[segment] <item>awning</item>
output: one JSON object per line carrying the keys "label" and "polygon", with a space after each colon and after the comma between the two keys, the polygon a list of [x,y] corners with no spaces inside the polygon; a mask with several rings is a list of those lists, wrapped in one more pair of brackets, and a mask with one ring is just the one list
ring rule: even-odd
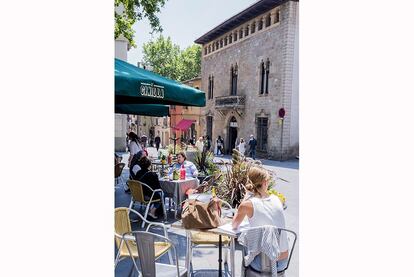
{"label": "awning", "polygon": [[180,121],[174,128],[175,129],[184,131],[188,129],[192,124],[192,123],[196,121],[194,120],[190,120],[184,119]]}
{"label": "awning", "polygon": [[155,104],[172,105],[193,106],[204,107],[206,102],[205,97],[205,93],[199,90],[164,77],[153,72],[148,71],[123,61],[115,59],[115,65],[114,69],[115,79],[115,104]]}
{"label": "awning", "polygon": [[115,107],[115,113],[126,114],[140,115],[149,116],[161,117],[165,116],[169,116],[169,107],[165,105],[149,104],[116,104]]}

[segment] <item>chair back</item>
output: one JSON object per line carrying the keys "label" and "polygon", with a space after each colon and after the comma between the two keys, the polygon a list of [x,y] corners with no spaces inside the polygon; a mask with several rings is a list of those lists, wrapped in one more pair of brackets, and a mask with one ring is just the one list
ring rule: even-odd
{"label": "chair back", "polygon": [[117,178],[121,176],[124,166],[125,168],[125,163],[119,163],[115,165],[115,178]]}
{"label": "chair back", "polygon": [[[115,233],[121,236],[125,233],[133,231],[132,230],[128,212],[128,208],[122,207],[115,209]],[[116,242],[118,249],[120,246],[121,238],[115,237]]]}
{"label": "chair back", "polygon": [[131,192],[132,199],[135,201],[143,203],[146,202],[144,198],[144,195],[142,182],[135,180],[128,180],[127,182]]}
{"label": "chair back", "polygon": [[[140,261],[141,267],[141,271],[142,277],[151,277],[156,276],[155,255],[155,250],[154,245],[156,240],[159,241],[159,240],[170,243],[175,253],[175,259],[177,271],[177,276],[180,276],[180,272],[178,264],[178,257],[176,249],[172,241],[166,237],[156,234],[148,232],[140,231],[135,231],[128,234],[134,236],[137,244],[138,253],[138,257]],[[128,244],[127,246],[131,254]]]}
{"label": "chair back", "polygon": [[[272,226],[275,232],[279,233],[277,237],[280,239],[284,231],[286,234],[286,238],[288,241],[288,255],[286,267],[281,270],[278,270],[278,274],[284,272],[288,269],[293,252],[296,242],[297,238],[297,234],[293,231],[288,229],[275,227],[276,226]],[[264,253],[260,253],[261,257],[261,268],[263,273],[267,272],[271,272],[271,269],[272,265],[270,260]],[[249,228],[249,230],[258,229],[262,229],[267,226],[262,226],[260,227],[255,227]],[[289,237],[293,237],[293,242],[289,242]],[[252,276],[254,275],[250,275],[248,276]]]}

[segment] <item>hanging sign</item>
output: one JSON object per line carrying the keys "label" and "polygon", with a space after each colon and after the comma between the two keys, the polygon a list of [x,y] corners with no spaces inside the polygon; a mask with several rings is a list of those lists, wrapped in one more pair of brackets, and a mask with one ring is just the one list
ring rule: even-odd
{"label": "hanging sign", "polygon": [[237,122],[230,122],[230,127],[238,127]]}

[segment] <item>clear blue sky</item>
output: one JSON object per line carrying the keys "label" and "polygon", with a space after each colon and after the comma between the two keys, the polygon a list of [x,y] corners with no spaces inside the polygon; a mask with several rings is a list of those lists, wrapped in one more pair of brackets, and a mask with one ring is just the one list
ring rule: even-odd
{"label": "clear blue sky", "polygon": [[[227,19],[241,11],[258,0],[168,0],[158,15],[163,29],[163,35],[166,37],[170,36],[173,42],[178,45],[183,49],[193,44],[195,40]],[[159,33],[150,34],[151,29],[148,21],[145,19],[134,24],[135,34],[135,41],[138,47],[131,49],[128,53],[128,62],[136,65],[138,61],[142,61],[142,45],[150,40],[159,36]]]}

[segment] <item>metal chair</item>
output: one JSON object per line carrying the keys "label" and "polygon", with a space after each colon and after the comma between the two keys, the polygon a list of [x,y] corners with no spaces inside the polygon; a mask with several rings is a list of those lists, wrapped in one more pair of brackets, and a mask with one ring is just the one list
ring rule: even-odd
{"label": "metal chair", "polygon": [[115,166],[115,185],[117,186],[120,180],[122,185],[124,182],[122,175],[123,170],[125,166],[125,163],[117,163]]}
{"label": "metal chair", "polygon": [[[242,268],[241,272],[243,277],[259,277],[261,276],[268,277],[272,276],[271,269],[271,262],[267,256],[263,253],[260,253],[261,257],[261,265],[262,271],[258,272],[251,267],[245,265],[245,261],[244,258],[246,255],[245,251],[247,250],[243,246],[242,251]],[[289,248],[288,250],[289,254],[287,259],[287,263],[286,267],[281,270],[278,270],[277,275],[279,277],[285,277],[285,272],[288,268],[293,253],[297,238],[297,234],[293,231],[288,229],[282,228],[274,227],[275,231],[279,233],[279,238],[282,232],[286,232]],[[262,227],[253,227],[248,230],[264,228]],[[293,236],[293,243],[291,241]]]}
{"label": "metal chair", "polygon": [[[157,203],[161,202],[161,203],[163,210],[164,216],[164,220],[167,220],[167,215],[165,207],[164,198],[164,192],[160,189],[153,190],[151,187],[144,183],[139,181],[133,180],[128,180],[127,182],[129,187],[131,191],[131,201],[129,207],[130,209],[134,207],[132,206],[137,202],[146,206],[144,217],[146,219],[148,215],[149,209],[152,203]],[[144,196],[143,189],[144,186],[148,188],[152,193],[151,197]],[[158,192],[160,196],[160,198],[158,199],[154,199],[154,197]],[[143,221],[141,227],[142,229],[145,225],[145,221]]]}
{"label": "metal chair", "polygon": [[[192,254],[194,248],[210,248],[214,247],[214,248],[218,247],[219,241],[219,235],[201,231],[187,231],[187,250],[186,261],[186,265],[191,275],[192,269]],[[229,236],[222,235],[222,246],[224,249],[224,263],[226,264],[228,261],[228,253],[230,249],[235,247],[233,241]],[[225,201],[220,199],[221,203],[231,210],[233,210],[230,204]],[[231,255],[230,259],[234,261],[234,255],[233,257],[234,252],[230,251]]]}
{"label": "metal chair", "polygon": [[[124,238],[123,234],[132,232],[131,223],[129,216],[131,212],[141,218],[144,222],[148,223],[146,231],[148,231],[151,226],[157,226],[162,228],[164,232],[164,236],[168,238],[167,228],[165,224],[154,222],[150,222],[143,218],[141,214],[134,210],[125,207],[115,208],[115,240],[117,248],[117,254],[115,260],[115,268],[119,262],[126,258],[131,256],[128,250],[128,245],[134,247],[131,253],[134,257],[138,257],[138,253],[136,250],[136,243],[134,238]],[[172,257],[170,252],[171,244],[162,242],[155,244],[155,248],[154,257],[158,258],[168,251],[168,253],[170,263],[172,263]]]}
{"label": "metal chair", "polygon": [[[132,246],[127,245],[128,250],[134,266],[136,271],[144,277],[174,277],[178,276],[181,277],[187,275],[187,269],[183,267],[178,265],[178,256],[176,248],[172,241],[168,238],[160,235],[147,232],[137,231],[123,234],[123,238],[130,236],[134,237],[137,244],[137,248],[138,256],[134,256],[134,250]],[[156,239],[160,240],[171,245],[174,250],[175,254],[175,265],[169,264],[156,263],[155,260],[156,246],[155,248],[156,243],[161,241],[156,241]],[[141,270],[138,267],[137,263],[138,259],[140,264]]]}

